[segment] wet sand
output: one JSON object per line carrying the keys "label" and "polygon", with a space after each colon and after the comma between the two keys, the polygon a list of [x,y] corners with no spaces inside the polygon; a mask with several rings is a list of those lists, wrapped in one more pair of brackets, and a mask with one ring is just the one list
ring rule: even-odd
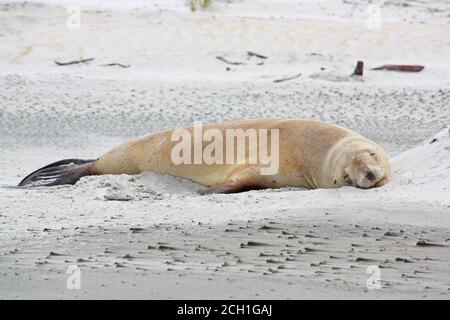
{"label": "wet sand", "polygon": [[[18,239],[2,251],[2,265],[11,265],[3,270],[0,282],[4,298],[133,298],[191,299],[230,298],[254,299],[343,298],[448,298],[450,283],[448,279],[448,228],[425,228],[413,226],[350,224],[335,213],[324,212],[322,217],[313,222],[306,218],[286,221],[266,219],[259,221],[236,221],[221,225],[205,223],[181,225],[165,224],[126,226],[117,222],[116,227],[89,226],[75,229],[29,231],[37,240],[24,243]],[[81,270],[81,290],[67,290],[66,283],[69,276],[66,271],[75,264]],[[366,284],[369,274],[367,268],[374,265],[380,268],[380,289],[368,289]],[[36,251],[36,241],[41,244]]]}

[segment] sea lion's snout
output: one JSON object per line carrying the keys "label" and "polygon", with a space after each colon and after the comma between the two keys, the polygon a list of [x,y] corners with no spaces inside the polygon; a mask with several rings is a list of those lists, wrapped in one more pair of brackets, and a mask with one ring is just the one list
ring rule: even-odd
{"label": "sea lion's snout", "polygon": [[368,179],[370,181],[374,181],[376,178],[373,172],[373,170],[372,172],[369,168],[369,170],[366,170],[365,175],[366,179]]}
{"label": "sea lion's snout", "polygon": [[356,186],[361,188],[365,188],[365,189],[373,187],[377,182],[379,180],[383,177],[384,173],[384,172],[383,168],[379,165],[374,165],[376,166],[365,167],[363,168],[361,173],[359,176],[358,183],[357,181]]}
{"label": "sea lion's snout", "polygon": [[379,180],[383,177],[383,169],[379,166],[364,166],[360,168],[355,167],[350,176],[354,176],[351,179],[354,186],[360,188],[365,189],[372,188],[377,182]]}
{"label": "sea lion's snout", "polygon": [[380,157],[375,152],[366,150],[355,153],[353,156],[350,164],[347,170],[348,177],[349,178],[345,179],[347,185],[352,185],[359,188],[366,189],[376,187],[378,186],[379,181],[383,180],[387,174],[380,161]]}

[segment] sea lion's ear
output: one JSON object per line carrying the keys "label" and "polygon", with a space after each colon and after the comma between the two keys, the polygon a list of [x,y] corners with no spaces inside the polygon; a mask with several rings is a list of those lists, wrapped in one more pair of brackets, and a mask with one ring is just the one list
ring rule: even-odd
{"label": "sea lion's ear", "polygon": [[347,175],[349,174],[350,170],[349,169],[349,165],[346,165],[344,168],[344,174]]}
{"label": "sea lion's ear", "polygon": [[[355,158],[356,157],[356,153],[352,151],[353,152],[349,152],[346,154],[346,158],[345,158],[347,166],[345,167],[345,170],[348,170],[347,165],[348,167],[348,165],[352,163],[352,162]],[[348,173],[347,171],[346,173]]]}

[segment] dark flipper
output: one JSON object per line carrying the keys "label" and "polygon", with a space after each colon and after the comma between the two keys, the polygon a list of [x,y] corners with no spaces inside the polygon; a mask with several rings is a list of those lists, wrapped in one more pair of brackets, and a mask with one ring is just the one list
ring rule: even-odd
{"label": "dark flipper", "polygon": [[75,184],[81,177],[91,175],[93,174],[91,169],[92,163],[97,160],[66,159],[65,160],[61,160],[43,167],[33,172],[23,179],[19,184],[19,186],[49,186],[69,184]]}

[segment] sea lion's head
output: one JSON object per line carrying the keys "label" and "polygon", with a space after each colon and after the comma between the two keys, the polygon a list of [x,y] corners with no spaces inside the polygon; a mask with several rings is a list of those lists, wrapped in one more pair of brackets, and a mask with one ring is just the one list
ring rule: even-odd
{"label": "sea lion's head", "polygon": [[351,152],[347,155],[346,164],[344,168],[342,178],[343,184],[360,188],[365,189],[382,186],[388,182],[390,173],[389,166],[386,155],[382,149],[374,147],[370,148],[365,148],[361,150],[356,150]]}

